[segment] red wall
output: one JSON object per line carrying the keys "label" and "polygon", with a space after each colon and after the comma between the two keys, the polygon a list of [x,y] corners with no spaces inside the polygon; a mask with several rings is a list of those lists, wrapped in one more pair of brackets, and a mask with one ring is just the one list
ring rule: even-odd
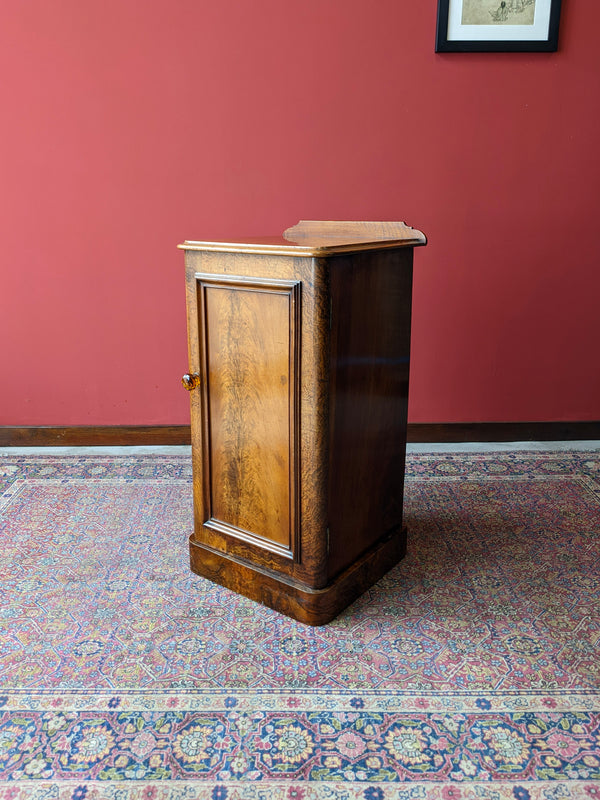
{"label": "red wall", "polygon": [[0,263],[2,279],[0,425],[175,424],[188,421],[188,399],[178,382],[187,365],[182,256],[175,246],[185,238],[276,233],[301,218],[402,219],[427,233],[430,244],[416,253],[410,419],[414,422],[600,419],[599,313],[600,241],[595,225],[600,184],[599,2],[564,3],[558,54],[434,54],[436,0],[306,0],[300,4],[275,0],[103,0],[14,0],[0,9]]}

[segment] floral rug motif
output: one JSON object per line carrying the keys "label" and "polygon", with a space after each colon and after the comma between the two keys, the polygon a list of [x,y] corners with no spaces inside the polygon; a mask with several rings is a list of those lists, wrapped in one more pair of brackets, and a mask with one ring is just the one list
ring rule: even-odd
{"label": "floral rug motif", "polygon": [[190,573],[187,544],[192,512],[190,459],[186,456],[2,455],[0,466],[0,799],[121,800],[326,800],[560,800],[600,798],[600,452],[503,452],[479,454],[421,454],[408,457],[405,511],[410,540],[406,558],[329,626],[311,629]]}

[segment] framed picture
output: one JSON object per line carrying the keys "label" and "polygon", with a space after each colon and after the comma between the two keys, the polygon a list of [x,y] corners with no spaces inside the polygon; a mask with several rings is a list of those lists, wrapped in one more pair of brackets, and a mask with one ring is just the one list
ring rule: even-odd
{"label": "framed picture", "polygon": [[436,40],[436,52],[532,52],[553,51],[557,50],[560,9],[560,0],[438,0],[438,10]]}

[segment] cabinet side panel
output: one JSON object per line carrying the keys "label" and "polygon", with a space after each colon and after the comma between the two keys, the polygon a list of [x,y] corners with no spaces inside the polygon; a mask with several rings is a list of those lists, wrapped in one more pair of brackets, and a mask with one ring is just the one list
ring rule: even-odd
{"label": "cabinet side panel", "polygon": [[210,518],[204,522],[209,527],[255,546],[293,557],[296,542],[294,463],[295,455],[296,356],[295,309],[297,300],[294,287],[246,283],[242,284],[216,280],[200,283],[208,420],[208,496]]}
{"label": "cabinet side panel", "polygon": [[330,578],[383,538],[402,533],[402,520],[410,346],[412,267],[412,249],[357,254],[351,259],[344,257],[332,259],[331,290],[332,301],[329,510],[330,534]]}

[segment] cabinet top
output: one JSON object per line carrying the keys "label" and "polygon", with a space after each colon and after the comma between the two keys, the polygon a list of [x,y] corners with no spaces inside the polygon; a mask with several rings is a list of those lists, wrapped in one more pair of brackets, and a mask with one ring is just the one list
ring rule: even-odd
{"label": "cabinet top", "polygon": [[423,233],[401,222],[339,221],[323,221],[303,220],[285,230],[281,236],[217,241],[186,241],[178,247],[187,251],[213,251],[315,257],[365,250],[425,245],[427,241]]}

